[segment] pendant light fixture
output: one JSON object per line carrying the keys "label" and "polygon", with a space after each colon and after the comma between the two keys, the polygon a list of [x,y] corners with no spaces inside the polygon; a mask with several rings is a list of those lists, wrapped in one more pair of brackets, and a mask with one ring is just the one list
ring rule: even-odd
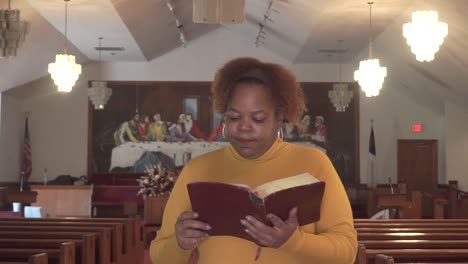
{"label": "pendant light fixture", "polygon": [[8,0],[8,9],[1,9],[0,12],[0,58],[4,58],[15,57],[17,54],[17,50],[19,47],[20,43],[24,41],[26,34],[28,30],[28,23],[20,20],[20,10],[16,9],[11,9],[11,0]]}
{"label": "pendant light fixture", "polygon": [[[336,112],[345,112],[346,108],[347,107],[348,107],[351,100],[353,96],[353,91],[348,90],[348,84],[343,82],[342,81],[342,60],[340,55],[339,62],[339,82],[333,84],[333,89],[328,92],[328,95],[332,104],[333,104],[336,110]],[[343,40],[339,40],[340,50],[342,50],[342,44]]]}
{"label": "pendant light fixture", "polygon": [[380,67],[379,59],[373,59],[372,48],[372,4],[375,2],[368,2],[370,8],[369,41],[369,59],[361,61],[360,64],[359,69],[355,71],[354,75],[354,79],[359,82],[360,87],[365,93],[367,97],[378,96],[379,92],[382,87],[384,80],[387,74],[387,67]]}
{"label": "pendant light fixture", "polygon": [[71,0],[64,0],[65,4],[65,28],[64,37],[65,39],[64,54],[57,54],[56,57],[55,63],[50,63],[48,67],[48,71],[51,75],[51,77],[54,81],[58,88],[58,92],[70,92],[75,84],[78,78],[81,73],[81,65],[75,63],[75,56],[67,54],[67,46],[68,42],[67,37],[67,3]]}
{"label": "pendant light fixture", "polygon": [[112,94],[112,89],[107,87],[107,82],[101,80],[101,42],[103,38],[99,36],[99,48],[98,75],[98,79],[97,81],[93,81],[91,82],[91,86],[88,90],[88,96],[90,100],[93,104],[95,109],[98,110],[104,109],[104,105],[105,105]]}
{"label": "pendant light fixture", "polygon": [[439,48],[443,43],[445,38],[448,34],[448,27],[447,23],[439,21],[437,11],[431,10],[424,10],[420,11],[412,12],[412,22],[406,23],[403,26],[403,36],[407,39],[407,44],[411,47],[411,51],[416,57],[417,61],[421,62],[434,60],[434,55],[438,52]]}

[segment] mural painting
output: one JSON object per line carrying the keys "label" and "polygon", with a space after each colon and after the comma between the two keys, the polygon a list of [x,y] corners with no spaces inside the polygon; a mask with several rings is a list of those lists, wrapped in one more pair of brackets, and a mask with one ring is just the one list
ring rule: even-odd
{"label": "mural painting", "polygon": [[[144,172],[144,164],[163,159],[173,161],[173,166],[181,167],[190,159],[226,145],[222,132],[222,116],[214,112],[208,82],[145,82],[113,82],[108,84],[114,91],[104,110],[95,110],[90,107],[90,148],[89,167],[90,173],[113,172]],[[308,110],[297,124],[284,123],[282,130],[282,136],[285,141],[320,149],[330,157],[344,183],[357,183],[359,178],[358,165],[358,127],[358,96],[354,96],[352,101],[345,112],[336,112],[328,97],[328,92],[332,87],[333,83],[302,83]],[[358,91],[356,84],[349,84],[355,95]]]}

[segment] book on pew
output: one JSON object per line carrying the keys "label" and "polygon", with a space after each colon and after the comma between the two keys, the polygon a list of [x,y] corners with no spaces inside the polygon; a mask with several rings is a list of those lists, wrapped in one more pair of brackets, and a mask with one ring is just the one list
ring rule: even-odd
{"label": "book on pew", "polygon": [[285,220],[289,217],[289,213],[292,208],[297,207],[299,212],[297,213],[299,225],[305,225],[318,221],[320,217],[321,202],[323,197],[325,183],[319,180],[308,173],[304,173],[299,175],[289,177],[265,183],[253,189],[248,186],[239,184],[231,184],[215,182],[195,182],[189,183],[187,187],[193,211],[199,213],[199,220],[209,224],[211,228],[208,233],[214,236],[234,236],[250,240],[254,240],[244,231],[244,227],[239,221],[249,215],[254,217],[267,225],[273,226],[266,216],[271,213]]}

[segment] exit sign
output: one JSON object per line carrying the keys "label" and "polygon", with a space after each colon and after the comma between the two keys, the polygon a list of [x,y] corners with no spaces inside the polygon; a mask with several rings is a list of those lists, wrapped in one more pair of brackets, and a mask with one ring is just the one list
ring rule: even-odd
{"label": "exit sign", "polygon": [[421,123],[413,123],[411,126],[411,131],[415,133],[421,133],[423,131],[423,127]]}

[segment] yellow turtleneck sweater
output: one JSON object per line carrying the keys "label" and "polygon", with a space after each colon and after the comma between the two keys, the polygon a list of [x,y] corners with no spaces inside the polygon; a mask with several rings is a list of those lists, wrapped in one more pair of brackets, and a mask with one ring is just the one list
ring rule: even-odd
{"label": "yellow turtleneck sweater", "polygon": [[211,236],[198,245],[199,255],[199,264],[262,263],[275,264],[312,263],[354,263],[357,247],[357,241],[356,232],[354,228],[350,204],[343,186],[332,164],[326,155],[317,149],[290,144],[278,139],[265,154],[254,160],[243,159],[231,145],[191,160],[184,168],[180,175],[168,201],[164,214],[162,227],[150,247],[151,258],[154,264],[170,264],[188,263],[191,254],[191,250],[183,250],[178,246],[175,235],[175,222],[180,213],[192,210],[186,186],[189,182],[198,181],[215,181],[229,183],[241,183],[254,187],[270,181],[307,172],[319,179],[326,182],[326,186],[321,208],[321,219],[315,223],[299,227],[285,243],[279,249],[269,248],[262,248],[260,257],[254,262],[258,246],[252,242],[235,237],[223,236]]}

